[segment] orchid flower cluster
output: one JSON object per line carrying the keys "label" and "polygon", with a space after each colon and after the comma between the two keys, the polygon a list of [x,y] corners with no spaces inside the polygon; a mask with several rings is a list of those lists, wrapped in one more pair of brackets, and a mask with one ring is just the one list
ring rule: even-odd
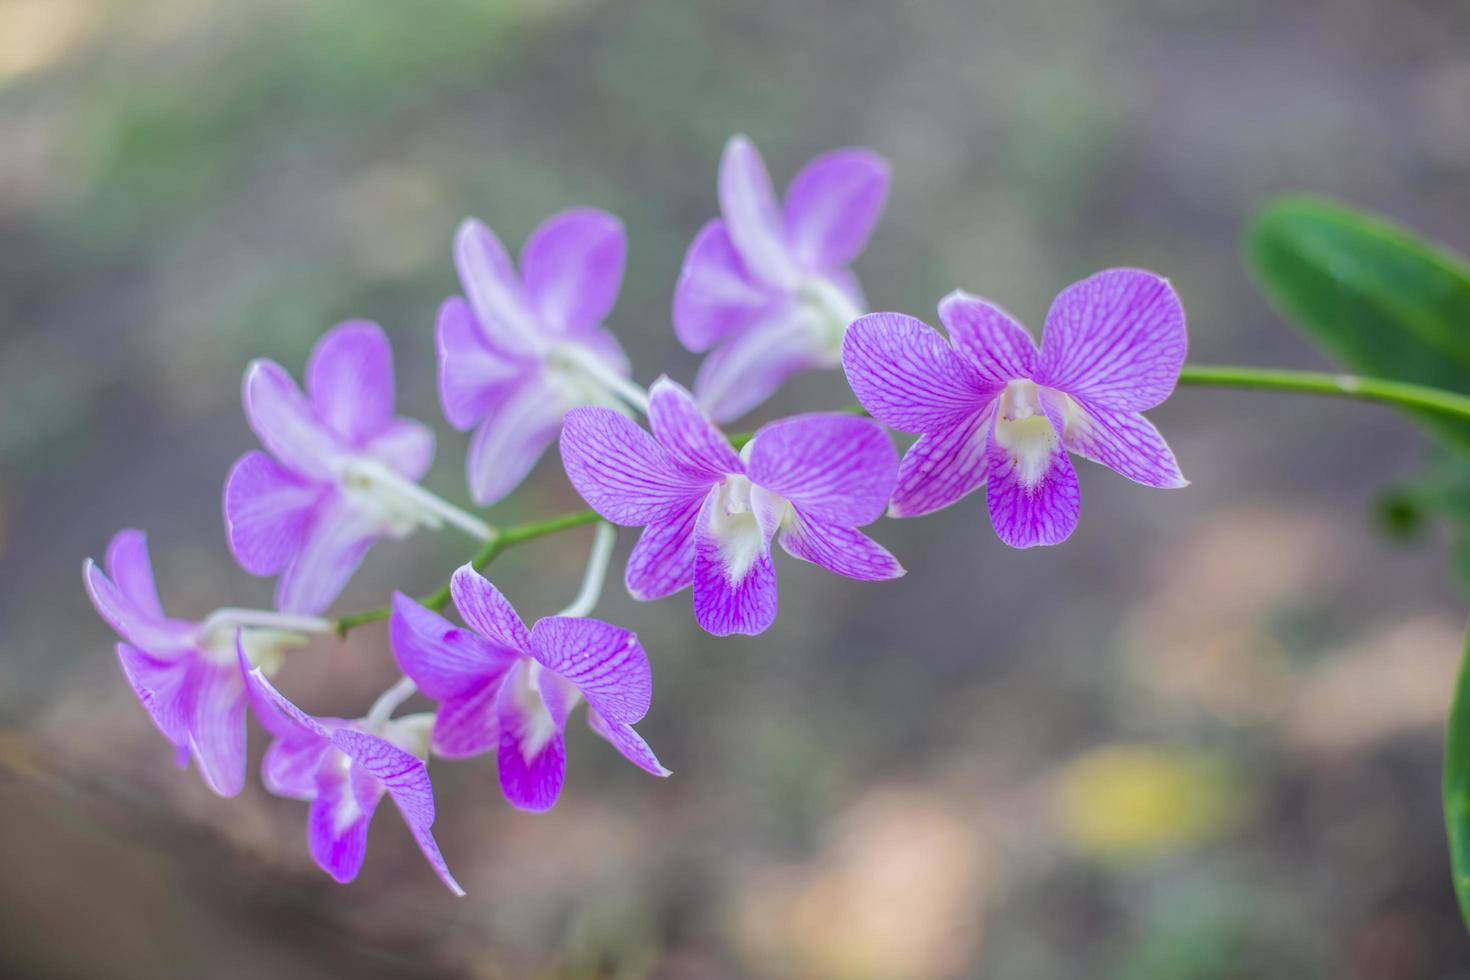
{"label": "orchid flower cluster", "polygon": [[[242,454],[224,481],[223,508],[228,547],[246,572],[276,578],[275,610],[222,608],[197,621],[169,617],[159,599],[144,533],[125,529],[111,540],[103,567],[86,561],[84,583],[99,613],[121,638],[115,650],[127,681],[184,768],[192,761],[211,791],[231,797],[245,785],[247,713],[271,736],[260,774],[269,792],[306,802],[309,853],[335,880],[352,881],[363,862],[369,821],[385,795],[396,805],[433,870],[454,893],[463,894],[431,834],[436,812],[427,761],[493,755],[506,800],[524,811],[553,807],[564,783],[569,715],[584,701],[589,728],[633,764],[656,776],[670,775],[635,728],[651,708],[650,660],[634,633],[593,617],[619,526],[641,528],[625,568],[630,595],[651,602],[690,589],[696,624],[713,635],[761,634],[778,616],[774,547],[844,577],[877,582],[905,574],[897,559],[866,532],[880,517],[909,518],[948,507],[982,487],[999,538],[1017,548],[1061,543],[1077,524],[1081,500],[1070,454],[1097,461],[1149,487],[1185,486],[1173,453],[1141,413],[1168,398],[1181,371],[1187,339],[1182,305],[1166,280],[1142,270],[1110,269],[1065,289],[1049,311],[1041,344],[994,303],[960,291],[943,298],[937,311],[946,334],[902,313],[871,313],[851,264],[863,250],[885,206],[891,174],[883,158],[860,148],[828,152],[804,166],[780,202],[755,146],[738,136],[726,146],[717,180],[721,216],[702,227],[689,247],[673,297],[673,327],[684,346],[706,355],[690,389],[665,376],[641,388],[619,343],[605,325],[623,281],[627,237],[616,216],[587,207],[557,214],[533,231],[516,264],[492,230],[474,219],[461,225],[452,249],[463,292],[441,304],[435,329],[440,404],[451,427],[473,432],[465,465],[469,497],[482,508],[506,498],[558,438],[566,476],[593,511],[520,528],[496,526],[423,488],[436,445],[430,428],[396,414],[393,356],[385,333],[371,321],[343,322],[320,339],[307,362],[303,389],[280,364],[258,359],[244,372],[243,410],[262,448]],[[271,683],[289,648],[384,617],[401,678],[358,719],[306,713]],[[375,543],[449,525],[482,542],[482,551],[423,601],[397,592],[380,614],[325,616]],[[582,590],[566,609],[529,626],[483,569],[510,543],[595,520],[599,525]],[[863,410],[805,414],[773,421],[747,436],[729,436],[718,427],[756,408],[797,372],[842,367]],[[416,692],[437,703],[434,712],[398,713]],[[888,429],[918,435],[901,459]]]}

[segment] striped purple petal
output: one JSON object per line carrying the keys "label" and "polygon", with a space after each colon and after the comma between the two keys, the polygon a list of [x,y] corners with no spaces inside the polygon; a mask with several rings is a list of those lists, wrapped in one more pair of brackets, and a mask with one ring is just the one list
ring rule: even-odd
{"label": "striped purple petal", "polygon": [[498,758],[499,777],[504,795],[513,806],[527,811],[542,812],[554,806],[564,782],[566,765],[565,746],[561,727],[552,716],[530,675],[531,660],[527,659],[515,665],[501,686],[497,702],[498,727],[500,736]]}
{"label": "striped purple petal", "polygon": [[696,523],[693,600],[696,622],[712,635],[724,636],[736,633],[751,635],[761,633],[773,622],[777,612],[778,596],[769,534],[751,512],[729,514],[724,501],[724,488],[716,486],[705,497]]}
{"label": "striped purple petal", "polygon": [[692,475],[650,435],[620,413],[600,407],[582,407],[566,413],[561,440],[561,451],[567,476],[586,502],[611,522],[627,526],[640,526],[661,520],[683,511],[689,501],[702,495],[709,488],[710,480]]}
{"label": "striped purple petal", "polygon": [[904,432],[926,432],[951,426],[968,417],[999,394],[1000,386],[982,378],[933,328],[915,318],[895,313],[875,313],[860,318],[849,327],[843,340],[842,361],[850,386],[865,409],[883,423]]}
{"label": "striped purple petal", "polygon": [[987,442],[987,503],[994,528],[1003,542],[1016,548],[1058,544],[1072,533],[1080,514],[1080,495],[1077,476],[1060,437],[1053,429],[1053,423],[1044,416],[1035,416],[1026,421],[1046,426],[1051,435],[1038,431],[1023,432],[1017,437],[1008,436],[1002,420],[991,424]]}
{"label": "striped purple petal", "polygon": [[1118,411],[1082,405],[1074,401],[1074,408],[1066,417],[1064,441],[1069,451],[1104,465],[1138,483],[1153,487],[1172,489],[1187,486],[1189,481],[1184,478],[1172,451],[1153,424],[1136,412]]}
{"label": "striped purple petal", "polygon": [[530,634],[517,612],[499,589],[467,563],[455,571],[451,579],[451,594],[456,608],[468,626],[506,654],[530,655]]}
{"label": "striped purple petal", "polygon": [[1040,355],[1033,338],[1023,326],[998,306],[982,298],[956,290],[939,303],[939,316],[947,331],[954,349],[965,358],[975,373],[986,382],[1003,385],[1014,379],[1032,379],[1039,371]]}
{"label": "striped purple petal", "polygon": [[662,376],[650,387],[648,418],[652,433],[659,443],[694,474],[720,480],[726,473],[744,473],[744,466],[725,435],[709,420],[688,391],[666,376]]}
{"label": "striped purple petal", "polygon": [[855,527],[873,522],[883,514],[894,488],[899,459],[888,433],[870,419],[841,414],[813,413],[773,422],[758,431],[750,447],[748,473],[752,482],[789,500],[798,509],[834,523]]}
{"label": "striped purple petal", "polygon": [[539,663],[571,684],[601,716],[613,722],[636,723],[646,715],[651,701],[652,683],[648,659],[635,634],[619,627],[594,619],[557,616],[540,619],[531,629],[531,652]]}
{"label": "striped purple petal", "polygon": [[609,742],[628,760],[653,775],[663,777],[671,775],[670,771],[661,764],[644,739],[628,723],[610,722],[602,717],[596,710],[588,708],[588,726],[597,734]]}
{"label": "striped purple petal", "polygon": [[1172,393],[1186,355],[1187,335],[1183,306],[1167,279],[1138,269],[1110,269],[1094,275],[1063,290],[1054,301],[1046,321],[1038,382],[1085,400],[1098,408],[1136,412],[1155,407]]}
{"label": "striped purple petal", "polygon": [[812,563],[834,573],[856,579],[872,581],[892,579],[904,575],[904,569],[888,551],[858,529],[799,512],[783,526],[779,539],[785,550],[795,557]]}
{"label": "striped purple petal", "polygon": [[889,516],[902,518],[920,516],[948,507],[982,486],[986,480],[987,462],[986,447],[995,404],[991,404],[956,422],[921,435],[900,460],[896,485],[888,509]]}
{"label": "striped purple petal", "polygon": [[695,555],[694,533],[697,517],[703,502],[702,497],[693,497],[683,508],[645,527],[630,554],[625,574],[625,583],[631,595],[638,600],[653,600],[663,598],[690,586],[693,579]]}
{"label": "striped purple petal", "polygon": [[825,153],[813,159],[798,172],[787,191],[784,212],[785,234],[794,259],[808,269],[824,269],[846,266],[863,251],[886,202],[890,180],[890,169],[887,161],[870,151],[859,149],[840,149]]}

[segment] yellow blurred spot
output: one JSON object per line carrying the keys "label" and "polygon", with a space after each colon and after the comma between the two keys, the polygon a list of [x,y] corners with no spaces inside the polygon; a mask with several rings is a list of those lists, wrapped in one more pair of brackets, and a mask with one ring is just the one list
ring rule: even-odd
{"label": "yellow blurred spot", "polygon": [[1056,791],[1057,818],[1064,838],[1075,850],[1094,857],[1117,859],[1182,848],[1219,838],[1238,827],[1245,814],[1247,800],[1229,764],[1218,755],[1204,752],[1165,750],[1149,746],[1116,744],[1087,752],[1070,762],[1059,775]]}
{"label": "yellow blurred spot", "polygon": [[94,28],[99,18],[96,8],[79,0],[0,0],[0,82],[52,65]]}

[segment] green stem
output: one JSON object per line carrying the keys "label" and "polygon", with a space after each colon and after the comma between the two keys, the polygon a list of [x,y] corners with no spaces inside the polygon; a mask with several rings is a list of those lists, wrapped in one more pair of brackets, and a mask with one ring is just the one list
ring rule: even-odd
{"label": "green stem", "polygon": [[[599,520],[599,515],[591,508],[559,515],[544,520],[500,527],[494,536],[472,557],[470,564],[478,571],[482,571],[504,551],[518,544],[557,533],[564,530],[593,523]],[[351,630],[364,624],[387,619],[392,611],[390,606],[381,606],[342,617],[336,624],[337,633],[344,636]],[[447,582],[436,590],[419,598],[420,603],[433,610],[442,610],[451,601],[450,584]]]}
{"label": "green stem", "polygon": [[1185,365],[1178,383],[1186,385],[1278,390],[1328,395],[1383,403],[1470,420],[1470,396],[1417,384],[1348,374],[1270,369],[1235,366]]}

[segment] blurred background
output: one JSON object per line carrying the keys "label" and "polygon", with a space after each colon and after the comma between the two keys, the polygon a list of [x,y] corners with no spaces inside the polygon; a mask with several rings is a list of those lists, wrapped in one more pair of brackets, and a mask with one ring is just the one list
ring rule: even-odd
{"label": "blurred background", "polygon": [[[428,871],[395,813],[383,809],[358,883],[338,887],[308,860],[302,804],[268,797],[253,776],[237,800],[214,799],[193,772],[181,773],[126,686],[77,572],[124,525],[148,529],[164,603],[175,616],[270,602],[271,586],[235,568],[222,538],[219,493],[229,463],[254,443],[239,410],[239,376],[251,356],[272,356],[298,374],[319,332],[349,316],[379,319],[395,343],[402,407],[441,434],[430,487],[461,501],[464,438],[439,419],[431,345],[435,305],[456,288],[448,245],[462,215],[485,218],[513,248],[552,210],[587,203],[619,213],[631,234],[629,273],[611,324],[635,358],[637,379],[692,378],[696,361],[674,342],[668,308],[684,247],[715,206],[717,155],[731,132],[755,138],[780,185],[812,154],[840,144],[872,145],[895,165],[890,207],[859,267],[873,306],[925,316],[956,286],[991,296],[1036,326],[1059,287],[1106,265],[1143,265],[1171,276],[1189,309],[1193,360],[1313,367],[1324,364],[1254,293],[1237,260],[1237,233],[1253,207],[1280,190],[1315,189],[1385,212],[1454,247],[1470,248],[1470,6],[1455,0],[1163,0],[883,3],[876,0],[429,0],[415,4],[334,0],[0,0],[0,976],[24,978],[320,977],[1005,978],[1470,977],[1470,950],[1450,890],[1438,792],[1441,729],[1463,635],[1464,603],[1435,534],[1406,546],[1374,525],[1374,499],[1422,463],[1424,441],[1388,409],[1290,396],[1186,389],[1153,414],[1194,483],[1186,492],[1151,492],[1087,464],[1082,525],[1065,547],[1017,554],[996,541],[978,497],[930,518],[875,527],[910,572],[896,584],[857,584],[781,559],[782,614],[766,636],[717,642],[695,628],[686,596],[644,605],[611,588],[598,613],[637,630],[654,659],[655,707],[640,728],[676,776],[652,781],[575,724],[567,791],[552,814],[525,816],[502,802],[491,760],[435,764],[439,840],[470,897],[452,900]],[[355,715],[394,677],[383,628],[296,652],[277,682],[310,711]],[[447,533],[378,547],[337,607],[346,612],[437,585],[473,548]],[[491,575],[529,618],[556,610],[574,593],[590,531],[512,551]],[[528,520],[580,505],[551,459],[493,519]],[[752,420],[851,401],[836,375],[801,377]]]}

